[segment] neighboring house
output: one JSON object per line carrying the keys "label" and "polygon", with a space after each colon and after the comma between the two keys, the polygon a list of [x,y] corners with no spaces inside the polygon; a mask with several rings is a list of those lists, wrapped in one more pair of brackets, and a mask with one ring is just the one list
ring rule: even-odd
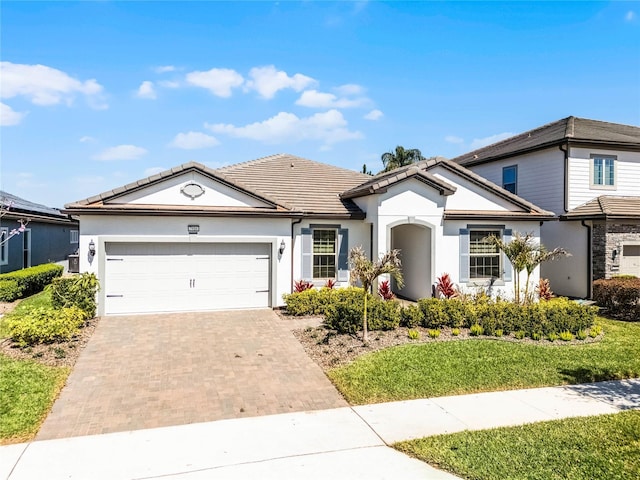
{"label": "neighboring house", "polygon": [[591,298],[591,281],[619,274],[640,275],[640,127],[617,124],[572,117],[568,117],[461,156],[451,160],[555,214],[558,221],[544,223],[541,232],[542,242],[549,248],[562,247],[568,250],[573,256],[542,264],[541,275],[550,279],[552,289],[558,294],[576,297]]}
{"label": "neighboring house", "polygon": [[[0,197],[5,213],[0,220],[0,231],[2,231],[0,250],[0,273],[5,273],[49,262],[63,262],[79,248],[79,226],[77,221],[62,213],[57,209],[34,203],[0,190]],[[12,230],[20,228],[20,220],[28,221],[25,230],[6,241]]]}
{"label": "neighboring house", "polygon": [[330,278],[343,287],[349,283],[348,253],[352,247],[360,245],[374,258],[392,248],[401,248],[406,287],[396,293],[411,299],[430,296],[436,277],[447,271],[465,290],[480,286],[512,292],[512,272],[507,260],[485,241],[489,233],[508,239],[513,230],[532,231],[538,236],[540,223],[553,215],[491,183],[457,164],[441,159],[425,161],[374,177],[290,155],[280,154],[214,170],[192,162],[114,190],[66,206],[65,212],[80,218],[80,271],[95,271],[101,282],[99,314],[112,314],[207,310],[283,306],[282,294],[291,292],[295,280],[306,279],[321,287]]}

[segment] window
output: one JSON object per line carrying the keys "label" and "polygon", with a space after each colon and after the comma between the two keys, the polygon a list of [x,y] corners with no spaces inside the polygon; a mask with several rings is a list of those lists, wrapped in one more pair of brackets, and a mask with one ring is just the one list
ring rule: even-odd
{"label": "window", "polygon": [[493,235],[501,238],[501,231],[497,230],[470,230],[469,235],[469,279],[480,279],[501,278],[501,254],[498,248],[487,241],[488,236]]}
{"label": "window", "polygon": [[600,188],[615,187],[615,163],[616,157],[612,156],[596,155],[592,155],[592,170],[591,175],[592,179],[591,183],[592,187]]}
{"label": "window", "polygon": [[9,244],[8,239],[9,231],[7,227],[1,227],[0,230],[0,265],[4,265],[8,263],[8,250]]}
{"label": "window", "polygon": [[514,166],[503,167],[502,176],[502,187],[512,193],[517,195],[517,165],[512,165]]}
{"label": "window", "polygon": [[70,230],[70,242],[71,244],[75,244],[79,243],[79,231],[77,230]]}
{"label": "window", "polygon": [[327,279],[336,277],[336,256],[337,250],[336,246],[337,235],[337,231],[332,229],[313,229],[313,279]]}

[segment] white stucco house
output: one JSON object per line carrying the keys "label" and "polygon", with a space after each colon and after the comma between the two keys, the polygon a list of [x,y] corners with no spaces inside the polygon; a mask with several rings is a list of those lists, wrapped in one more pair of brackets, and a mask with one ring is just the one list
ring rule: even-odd
{"label": "white stucco house", "polygon": [[555,214],[553,221],[544,223],[541,230],[542,243],[549,248],[563,247],[573,255],[541,265],[541,275],[551,280],[551,286],[556,294],[590,299],[593,280],[607,278],[621,274],[640,276],[640,127],[574,117],[567,117],[460,156],[451,160]]}
{"label": "white stucco house", "polygon": [[99,315],[269,307],[283,306],[282,294],[291,292],[295,280],[306,279],[321,287],[330,278],[345,287],[349,282],[348,251],[359,244],[373,257],[395,248],[400,249],[406,286],[395,293],[410,300],[430,296],[436,278],[446,272],[465,290],[481,285],[512,292],[513,273],[507,260],[484,240],[491,233],[508,240],[513,231],[530,232],[539,237],[541,223],[554,215],[488,181],[464,167],[443,159],[428,160],[373,177],[283,153],[214,170],[197,163],[188,163],[131,184],[67,205],[65,212],[80,219],[80,271],[95,272],[101,283],[98,311]]}

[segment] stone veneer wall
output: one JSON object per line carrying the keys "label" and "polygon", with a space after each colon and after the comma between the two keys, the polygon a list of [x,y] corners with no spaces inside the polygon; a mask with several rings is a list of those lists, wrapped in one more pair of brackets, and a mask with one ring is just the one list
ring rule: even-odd
{"label": "stone veneer wall", "polygon": [[[640,242],[640,222],[616,223],[610,221],[608,222],[594,222],[592,232],[592,257],[593,279],[610,278],[619,273],[619,263],[622,245],[629,242]],[[618,250],[615,260],[613,257],[613,250]]]}

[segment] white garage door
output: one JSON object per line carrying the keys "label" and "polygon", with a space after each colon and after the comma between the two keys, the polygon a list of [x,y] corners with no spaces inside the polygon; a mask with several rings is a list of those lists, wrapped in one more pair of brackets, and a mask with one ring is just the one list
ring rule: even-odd
{"label": "white garage door", "polygon": [[126,243],[106,243],[105,314],[112,314],[215,310],[223,309],[268,307],[270,303],[270,244]]}

